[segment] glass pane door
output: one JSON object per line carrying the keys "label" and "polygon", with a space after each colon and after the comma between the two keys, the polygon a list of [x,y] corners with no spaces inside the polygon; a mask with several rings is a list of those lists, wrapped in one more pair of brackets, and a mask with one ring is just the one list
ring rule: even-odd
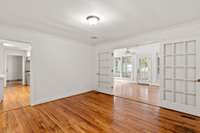
{"label": "glass pane door", "polygon": [[120,57],[115,57],[114,60],[114,77],[120,77],[120,73],[121,71],[120,72],[121,68],[121,61],[120,63],[121,59]]}
{"label": "glass pane door", "polygon": [[98,90],[103,92],[106,93],[112,94],[113,84],[113,56],[112,52],[108,51],[106,52],[104,52],[98,53],[98,74],[97,72],[98,78]]}
{"label": "glass pane door", "polygon": [[138,59],[138,66],[137,75],[138,81],[139,83],[143,83],[147,84],[151,82],[151,73],[152,75],[151,68],[151,57],[143,55],[142,57],[141,55]]}
{"label": "glass pane door", "polygon": [[130,56],[124,56],[126,57],[122,57],[122,76],[123,78],[127,78],[130,79],[132,74],[132,57]]}
{"label": "glass pane door", "polygon": [[199,54],[200,52],[198,43],[194,40],[190,41],[188,41],[169,43],[163,45],[162,48],[163,52],[162,53],[162,73],[161,78],[162,76],[161,85],[161,106],[167,108],[173,109],[179,111],[189,113],[195,115],[199,115],[200,111],[199,101],[200,95],[199,86],[199,82],[195,80],[199,78]]}

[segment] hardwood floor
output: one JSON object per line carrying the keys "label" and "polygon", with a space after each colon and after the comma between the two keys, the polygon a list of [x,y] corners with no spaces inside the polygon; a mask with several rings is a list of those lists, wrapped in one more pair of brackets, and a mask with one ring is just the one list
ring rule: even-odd
{"label": "hardwood floor", "polygon": [[141,103],[131,100],[118,97],[111,96],[96,92],[90,92],[84,94],[66,98],[52,102],[47,103],[31,107],[27,107],[19,109],[9,111],[1,113],[0,118],[0,132],[3,133],[200,133],[200,118],[169,110],[164,109],[160,109],[159,107]]}
{"label": "hardwood floor", "polygon": [[141,102],[154,105],[159,106],[159,100],[160,96],[159,92],[159,88],[158,86],[154,86],[140,85],[133,83],[131,83],[125,80],[115,80],[114,83],[114,95],[117,96],[134,100]]}
{"label": "hardwood floor", "polygon": [[30,94],[29,90],[29,86],[24,86],[22,85],[18,82],[12,82],[14,83],[10,83],[9,82],[8,87],[5,88],[4,93],[4,98],[2,103],[1,101],[0,108],[0,112],[2,112],[14,109],[19,108],[30,105],[29,98],[30,97],[29,94]]}

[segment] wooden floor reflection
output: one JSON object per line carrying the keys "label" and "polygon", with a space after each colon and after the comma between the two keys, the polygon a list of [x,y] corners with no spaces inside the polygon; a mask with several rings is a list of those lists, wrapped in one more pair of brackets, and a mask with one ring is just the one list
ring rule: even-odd
{"label": "wooden floor reflection", "polygon": [[200,118],[177,112],[160,108],[159,107],[141,103],[136,101],[104,94],[97,92],[90,92],[70,97],[34,106],[23,107],[18,109],[0,113],[0,133],[200,133]]}
{"label": "wooden floor reflection", "polygon": [[114,83],[114,95],[117,96],[134,100],[141,102],[158,106],[159,104],[159,87],[157,86],[153,86],[141,85],[129,82],[130,81],[122,80],[115,80]]}

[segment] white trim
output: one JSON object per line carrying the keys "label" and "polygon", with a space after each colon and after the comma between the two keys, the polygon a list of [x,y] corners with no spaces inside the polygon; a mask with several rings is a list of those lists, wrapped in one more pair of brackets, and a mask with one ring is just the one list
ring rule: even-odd
{"label": "white trim", "polygon": [[95,91],[100,92],[105,94],[114,95],[113,89],[104,89],[100,88],[102,89],[98,89]]}
{"label": "white trim", "polygon": [[[195,72],[197,72],[196,77],[198,79],[200,79],[200,40],[196,39],[196,67],[197,71]],[[200,116],[200,88],[200,84],[198,81],[196,85],[197,86],[196,89],[197,87],[196,92],[197,93],[196,95],[197,99],[196,97],[197,110],[199,111],[198,113],[198,116]]]}
{"label": "white trim", "polygon": [[164,86],[164,81],[163,83],[164,79],[164,44],[165,43],[161,44],[160,51],[160,105],[162,108],[161,102],[164,98],[164,94],[163,90]]}
{"label": "white trim", "polygon": [[114,81],[125,81],[131,83],[137,83],[137,81],[129,79],[121,78],[114,78]]}
{"label": "white trim", "polygon": [[160,83],[154,83],[154,82],[150,85],[157,86],[159,87],[160,85]]}

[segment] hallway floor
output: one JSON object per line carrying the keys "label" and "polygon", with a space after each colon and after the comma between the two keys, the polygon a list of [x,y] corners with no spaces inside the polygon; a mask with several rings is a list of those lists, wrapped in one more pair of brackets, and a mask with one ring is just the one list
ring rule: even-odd
{"label": "hallway floor", "polygon": [[18,82],[11,82],[13,83],[8,83],[8,86],[5,88],[4,93],[4,98],[2,103],[1,101],[0,108],[0,112],[3,112],[19,108],[24,107],[29,105],[29,99],[30,91],[29,86],[24,86],[20,84],[22,83]]}

